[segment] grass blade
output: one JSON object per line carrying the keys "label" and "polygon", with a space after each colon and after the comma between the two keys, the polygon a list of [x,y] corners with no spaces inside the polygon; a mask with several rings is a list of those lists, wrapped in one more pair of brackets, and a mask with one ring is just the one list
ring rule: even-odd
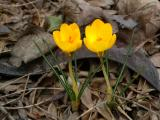
{"label": "grass blade", "polygon": [[66,83],[65,77],[63,80],[58,73],[52,65],[48,60],[41,50],[40,48],[34,40],[34,42],[35,44],[41,54],[43,58],[53,71],[58,79],[59,79],[60,82],[66,91],[71,100],[75,100],[76,99],[75,94],[68,83],[67,81]]}
{"label": "grass blade", "polygon": [[101,68],[101,66],[100,66],[98,67],[94,70],[95,71],[90,70],[88,77],[84,82],[81,87],[79,92],[78,99],[80,99],[85,89],[89,84],[94,76]]}
{"label": "grass blade", "polygon": [[123,73],[125,69],[128,59],[128,58],[131,53],[132,49],[131,50],[132,46],[131,48],[132,44],[132,41],[134,33],[134,29],[135,30],[134,28],[133,33],[131,37],[130,42],[127,48],[127,53],[124,64],[123,65],[120,73],[116,81],[116,82],[115,86],[113,90],[113,94],[115,94],[117,88],[120,82],[122,81],[123,77]]}
{"label": "grass blade", "polygon": [[139,74],[137,74],[133,79],[129,80],[129,81],[125,87],[124,87],[120,93],[120,96],[122,96],[126,91],[129,87],[139,76]]}

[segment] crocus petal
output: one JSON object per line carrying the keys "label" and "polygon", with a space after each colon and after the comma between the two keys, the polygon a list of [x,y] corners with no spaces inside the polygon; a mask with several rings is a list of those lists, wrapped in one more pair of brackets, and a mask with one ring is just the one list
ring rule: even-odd
{"label": "crocus petal", "polygon": [[85,28],[85,32],[87,39],[88,37],[88,42],[93,43],[95,40],[96,42],[97,35],[95,29],[91,28],[93,27],[89,25]]}
{"label": "crocus petal", "polygon": [[113,35],[110,42],[108,46],[109,50],[115,43],[116,39],[116,34],[113,34]]}
{"label": "crocus petal", "polygon": [[112,28],[111,24],[107,23],[106,24],[105,22],[103,31],[102,34],[103,32],[103,36],[106,40],[107,37],[107,39],[111,39],[112,35]]}
{"label": "crocus petal", "polygon": [[70,25],[71,31],[72,29],[72,34],[75,38],[80,39],[80,30],[77,24],[75,23],[74,23]]}
{"label": "crocus petal", "polygon": [[71,31],[68,24],[65,23],[61,25],[60,30],[61,41],[66,41],[69,37],[69,35]]}
{"label": "crocus petal", "polygon": [[[97,37],[99,37],[101,35],[101,31],[102,31],[104,26],[104,22],[99,19],[97,19],[92,23],[91,27],[92,25],[92,28],[94,31]],[[98,29],[98,30],[97,31],[97,29]]]}
{"label": "crocus petal", "polygon": [[94,20],[94,21],[91,26],[97,27],[105,25],[104,24],[104,22],[102,20],[98,19]]}
{"label": "crocus petal", "polygon": [[56,44],[59,46],[60,42],[60,32],[58,31],[54,31],[53,33],[53,37]]}
{"label": "crocus petal", "polygon": [[78,40],[76,45],[77,47],[78,50],[82,45],[82,40]]}
{"label": "crocus petal", "polygon": [[88,38],[84,38],[84,43],[85,45],[90,51],[95,52],[93,48],[91,43],[89,42]]}

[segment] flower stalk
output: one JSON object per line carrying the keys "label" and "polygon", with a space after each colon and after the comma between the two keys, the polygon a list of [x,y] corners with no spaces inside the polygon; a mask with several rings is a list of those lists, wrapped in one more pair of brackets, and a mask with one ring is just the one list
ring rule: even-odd
{"label": "flower stalk", "polygon": [[112,25],[109,23],[105,23],[99,19],[96,19],[92,24],[87,26],[85,29],[85,34],[84,43],[87,48],[91,51],[97,54],[100,59],[101,65],[102,65],[102,69],[106,83],[107,89],[106,87],[107,99],[108,99],[107,101],[109,104],[112,100],[113,93],[112,92],[112,88],[109,81],[108,73],[106,73],[106,71],[103,58],[105,51],[111,48],[115,44],[116,40],[116,34],[113,34]]}
{"label": "flower stalk", "polygon": [[78,85],[76,80],[75,80],[73,68],[72,61],[72,59],[70,59],[69,62],[69,74],[72,81],[72,86],[73,90],[75,93],[75,94],[77,98],[79,91],[78,93],[79,89],[78,91]]}
{"label": "flower stalk", "polygon": [[105,68],[103,57],[101,55],[100,60],[102,66],[102,70],[106,83],[107,88],[106,89],[107,99],[107,103],[110,103],[112,100],[112,92],[113,94],[112,88],[110,84],[108,75]]}
{"label": "flower stalk", "polygon": [[72,83],[72,88],[76,96],[76,100],[75,101],[71,101],[72,109],[73,111],[77,111],[79,107],[79,100],[77,99],[79,92],[77,81],[74,76],[74,74],[72,62],[72,58],[70,55],[69,66],[68,64],[69,70],[69,75],[71,79]]}

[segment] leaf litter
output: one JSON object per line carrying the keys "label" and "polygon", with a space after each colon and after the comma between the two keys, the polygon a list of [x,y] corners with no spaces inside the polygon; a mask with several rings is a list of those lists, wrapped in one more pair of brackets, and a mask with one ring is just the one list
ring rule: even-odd
{"label": "leaf litter", "polygon": [[[50,119],[48,120],[69,119],[71,120],[80,119],[86,120],[91,119],[99,120],[108,119],[140,119],[151,119],[156,120],[160,119],[159,112],[160,108],[159,99],[159,82],[160,78],[159,61],[159,41],[158,32],[160,29],[160,11],[160,2],[157,0],[121,0],[117,1],[109,0],[61,0],[53,1],[49,0],[31,1],[18,1],[18,2],[4,0],[6,1],[0,1],[0,69],[0,118],[12,120],[17,119]],[[56,51],[58,51],[56,47],[52,41],[51,32],[59,27],[60,22],[77,22],[82,28],[97,18],[100,18],[112,24],[114,33],[118,34],[117,48],[113,48],[109,53],[110,57],[110,65],[115,67],[110,69],[110,76],[112,79],[112,85],[114,86],[117,75],[119,71],[119,66],[124,63],[124,58],[126,55],[123,49],[130,41],[133,31],[135,31],[135,34],[133,38],[133,56],[131,55],[128,61],[127,66],[123,75],[123,78],[118,87],[115,95],[117,98],[117,105],[112,109],[106,108],[106,104],[103,104],[105,96],[103,84],[104,80],[101,75],[101,71],[97,73],[90,86],[86,90],[81,100],[80,110],[76,113],[72,113],[70,103],[66,94],[54,75],[48,71],[49,69],[40,56],[41,56],[34,48],[33,40],[39,41],[39,44],[42,48],[44,53],[48,53],[48,49],[42,44],[42,40],[48,36],[48,41]],[[86,61],[85,60],[94,62],[90,66],[98,64],[96,56],[83,50],[78,55],[80,64],[78,64],[78,72],[81,83],[87,76],[88,71]],[[60,53],[57,54],[62,61],[63,68],[66,72],[66,63],[67,59]],[[59,15],[62,16],[52,23],[50,22]],[[141,67],[144,66],[146,70],[142,70],[138,67]],[[121,91],[121,95],[117,93]]]}

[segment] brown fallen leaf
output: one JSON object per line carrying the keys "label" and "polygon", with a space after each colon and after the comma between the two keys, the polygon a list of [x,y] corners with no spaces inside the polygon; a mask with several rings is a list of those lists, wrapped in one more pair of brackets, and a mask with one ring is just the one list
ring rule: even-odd
{"label": "brown fallen leaf", "polygon": [[110,8],[112,4],[113,6],[114,2],[113,0],[84,0],[86,1],[92,5],[93,6],[106,8]]}
{"label": "brown fallen leaf", "polygon": [[[127,66],[131,69],[136,72],[143,77],[152,85],[158,90],[160,90],[160,81],[158,73],[156,69],[153,65],[151,61],[143,54],[139,52],[137,52],[129,55],[126,65]],[[127,56],[127,49],[123,48],[120,48],[114,47],[108,51],[109,56],[108,56],[110,60],[112,60],[122,64],[124,64],[125,60]],[[77,59],[88,58],[93,58],[97,57],[96,54],[90,52],[85,48],[83,48],[79,50],[77,54],[78,54]],[[63,61],[68,59],[63,55],[64,54],[59,52],[58,55],[60,60]]]}
{"label": "brown fallen leaf", "polygon": [[157,53],[153,55],[150,57],[151,62],[153,63],[155,67],[160,67],[160,53]]}
{"label": "brown fallen leaf", "polygon": [[[119,37],[120,41],[121,42],[126,43],[130,43],[132,41],[132,44],[134,48],[135,48],[141,44],[147,39],[145,35],[145,32],[143,30],[139,29],[135,29],[133,34],[133,30],[127,30],[123,29],[125,30],[120,30],[118,37]],[[119,44],[118,41],[117,44]],[[132,39],[131,38],[132,35]]]}
{"label": "brown fallen leaf", "polygon": [[131,0],[119,0],[117,6],[120,14],[127,15],[129,16],[138,22],[142,28],[147,36],[152,36],[159,30],[160,26],[160,20],[159,22],[160,17],[159,12],[160,14],[160,2],[157,0],[133,0],[135,1]]}
{"label": "brown fallen leaf", "polygon": [[125,15],[113,15],[109,18],[115,21],[120,24],[121,28],[122,28],[125,29],[123,28],[131,29],[131,30],[137,26],[138,24],[136,21],[131,18],[130,18]]}
{"label": "brown fallen leaf", "polygon": [[99,100],[97,103],[97,104],[101,104],[102,105],[98,105],[96,108],[99,113],[107,120],[115,120],[115,119],[107,105],[100,103],[103,101]]}
{"label": "brown fallen leaf", "polygon": [[[55,45],[53,41],[52,35],[51,35],[48,33],[47,33],[40,29],[42,28],[35,26],[31,26],[33,27],[26,29],[28,30],[24,32],[29,32],[25,34],[27,35],[23,35],[18,41],[13,48],[12,52],[11,53],[12,57],[10,59],[10,63],[14,66],[18,67],[21,66],[22,60],[25,63],[27,63],[41,56],[41,54],[39,50],[37,48],[34,42],[34,40],[41,49],[43,53],[47,53],[49,51],[48,46],[42,41],[45,40],[47,42],[50,48],[54,47]],[[50,43],[52,42],[53,44]]]}
{"label": "brown fallen leaf", "polygon": [[102,17],[102,8],[98,7],[92,6],[87,2],[83,0],[66,0],[64,5],[60,10],[66,17],[65,16],[66,20],[66,21],[75,22],[79,24],[80,25],[84,25],[88,24],[96,18],[98,18]]}
{"label": "brown fallen leaf", "polygon": [[53,116],[55,117],[53,119],[57,118],[57,114],[58,115],[56,106],[52,103],[51,102],[48,108],[48,113],[49,113]]}
{"label": "brown fallen leaf", "polygon": [[67,120],[77,120],[75,119],[79,116],[78,112],[74,112],[73,114],[72,112]]}
{"label": "brown fallen leaf", "polygon": [[160,69],[157,69],[159,76],[159,80],[160,78]]}
{"label": "brown fallen leaf", "polygon": [[6,42],[4,41],[0,41],[0,55],[4,49],[6,45]]}
{"label": "brown fallen leaf", "polygon": [[11,31],[8,27],[4,25],[0,25],[0,35],[5,35],[10,33]]}
{"label": "brown fallen leaf", "polygon": [[92,99],[91,96],[91,92],[89,88],[86,88],[81,98],[81,102],[89,109],[89,108],[93,107],[94,104]]}
{"label": "brown fallen leaf", "polygon": [[[143,77],[152,85],[158,90],[160,90],[160,81],[158,73],[152,62],[143,54],[139,52],[135,52],[137,53],[130,54],[126,65],[127,66],[132,70],[136,72]],[[6,63],[5,64],[3,59],[0,59],[0,73],[3,74],[7,75],[11,75],[15,76],[16,75],[23,75],[29,73],[33,75],[39,74],[45,71],[50,69],[46,62],[42,59],[38,59],[19,68],[14,67],[12,66],[8,66]],[[109,56],[109,60],[111,60],[119,63],[124,64],[126,57],[127,53],[127,49],[123,48],[120,48],[114,47],[108,51]],[[77,58],[78,60],[90,58],[97,58],[96,54],[92,53],[85,48],[83,47],[78,51],[77,52]],[[59,49],[55,52],[59,60],[59,63],[64,63],[68,61],[68,59]],[[47,57],[52,64],[54,65],[58,64],[58,63],[54,61],[50,55]]]}

